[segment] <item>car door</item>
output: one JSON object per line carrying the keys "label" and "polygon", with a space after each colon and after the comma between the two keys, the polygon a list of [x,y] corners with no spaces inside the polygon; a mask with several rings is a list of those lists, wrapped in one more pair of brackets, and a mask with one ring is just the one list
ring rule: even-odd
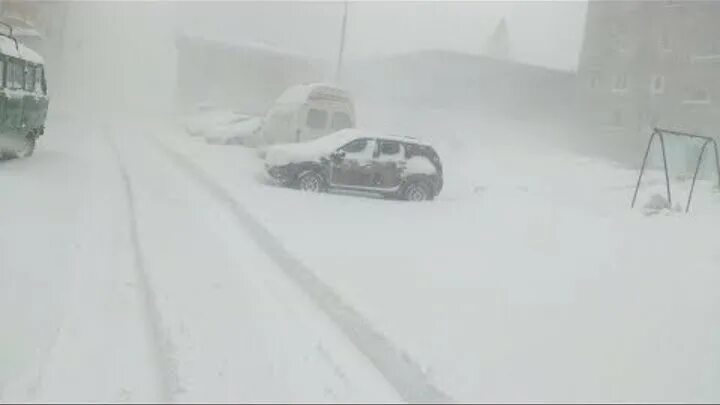
{"label": "car door", "polygon": [[384,189],[393,189],[399,187],[402,180],[402,173],[404,169],[406,161],[405,156],[405,149],[402,143],[392,140],[387,140],[379,139],[376,157],[373,162],[372,173],[372,186]]}
{"label": "car door", "polygon": [[331,162],[331,170],[330,181],[332,185],[341,187],[356,188],[366,188],[372,186],[372,166],[376,145],[376,140],[368,138],[362,138],[354,140],[338,149],[339,156]]}

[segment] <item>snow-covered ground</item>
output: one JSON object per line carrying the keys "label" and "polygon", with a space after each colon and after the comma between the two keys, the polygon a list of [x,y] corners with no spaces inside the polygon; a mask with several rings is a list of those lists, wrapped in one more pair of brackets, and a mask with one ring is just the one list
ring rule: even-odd
{"label": "snow-covered ground", "polygon": [[[690,215],[672,212],[647,215],[641,207],[654,193],[664,191],[660,172],[647,175],[636,210],[629,210],[636,172],[528,140],[510,127],[491,141],[462,130],[462,124],[445,136],[421,133],[436,145],[445,169],[445,187],[435,202],[413,203],[331,194],[314,195],[262,184],[262,164],[254,150],[238,146],[210,145],[175,126],[97,124],[82,132],[76,122],[57,119],[31,159],[0,164],[0,182],[4,183],[0,205],[0,355],[0,400],[209,401],[462,401],[661,401],[710,402],[720,400],[720,331],[716,321],[720,316],[718,233],[720,198],[708,180],[699,181]],[[683,204],[688,183],[675,182],[674,201]]]}
{"label": "snow-covered ground", "polygon": [[2,201],[2,355],[0,384],[2,401],[242,401],[399,402],[393,388],[327,317],[286,279],[213,197],[196,186],[149,142],[150,129],[97,125],[93,131],[73,131],[78,122],[56,122],[32,159],[3,163],[1,176],[5,185]]}
{"label": "snow-covered ground", "polygon": [[[161,141],[188,157],[230,192],[298,258],[423,367],[430,380],[458,401],[711,401],[720,398],[717,382],[720,377],[720,329],[712,325],[720,312],[720,299],[713,287],[720,279],[716,236],[720,218],[720,198],[709,181],[698,182],[690,215],[665,212],[650,216],[641,208],[653,194],[665,192],[661,173],[654,171],[645,177],[635,211],[629,208],[637,172],[509,135],[504,142],[477,140],[461,134],[437,145],[444,164],[446,185],[436,202],[418,204],[334,195],[310,195],[257,183],[263,167],[251,149],[210,147],[171,133]],[[674,201],[684,206],[688,181],[673,182]]]}

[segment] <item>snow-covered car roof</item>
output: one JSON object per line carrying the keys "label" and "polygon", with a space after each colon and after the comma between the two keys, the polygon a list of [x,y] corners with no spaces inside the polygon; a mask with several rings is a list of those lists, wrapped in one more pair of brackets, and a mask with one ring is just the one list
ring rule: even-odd
{"label": "snow-covered car roof", "polygon": [[357,128],[347,128],[317,139],[312,142],[314,142],[331,145],[341,146],[356,139],[365,138],[371,138],[385,140],[390,140],[399,142],[416,144],[426,146],[430,146],[430,144],[416,138],[405,136],[390,134],[384,134]]}
{"label": "snow-covered car roof", "polygon": [[365,130],[354,128],[347,128],[307,142],[272,145],[262,152],[262,156],[268,164],[276,166],[281,166],[292,162],[315,161],[335,151],[341,147],[357,139],[368,138],[386,140],[394,140],[399,142],[429,145],[421,142],[416,139],[394,135],[385,135]]}
{"label": "snow-covered car roof", "polygon": [[44,59],[36,52],[19,42],[18,41],[17,47],[13,40],[4,36],[0,36],[0,52],[8,56],[18,58],[37,64],[44,64]]}

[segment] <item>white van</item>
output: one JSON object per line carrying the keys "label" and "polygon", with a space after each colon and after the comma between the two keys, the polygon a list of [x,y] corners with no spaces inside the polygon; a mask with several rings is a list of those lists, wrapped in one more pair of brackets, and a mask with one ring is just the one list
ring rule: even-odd
{"label": "white van", "polygon": [[263,136],[265,144],[295,143],[312,140],[342,129],[356,127],[354,106],[348,93],[334,85],[319,83],[312,83],[293,86],[287,89],[274,103],[265,116],[263,127]]}

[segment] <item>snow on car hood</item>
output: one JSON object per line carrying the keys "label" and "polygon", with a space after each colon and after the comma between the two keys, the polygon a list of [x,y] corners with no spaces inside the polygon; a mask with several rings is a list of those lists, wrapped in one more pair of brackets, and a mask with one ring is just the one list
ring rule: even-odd
{"label": "snow on car hood", "polygon": [[375,137],[367,132],[355,129],[345,129],[314,140],[306,142],[291,144],[281,144],[268,147],[264,152],[266,164],[277,166],[281,166],[291,163],[295,163],[311,161],[319,161],[321,157],[327,156],[349,142],[355,139],[365,137]]}

